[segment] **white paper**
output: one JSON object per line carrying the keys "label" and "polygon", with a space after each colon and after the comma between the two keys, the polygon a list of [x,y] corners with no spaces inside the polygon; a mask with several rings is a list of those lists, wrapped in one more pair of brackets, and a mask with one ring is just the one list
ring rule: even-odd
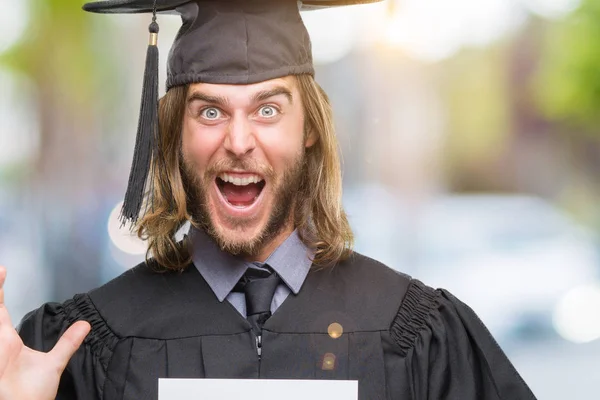
{"label": "white paper", "polygon": [[358,400],[358,381],[322,380],[251,380],[229,379],[159,379],[159,400],[282,400],[329,400],[333,399],[340,400]]}

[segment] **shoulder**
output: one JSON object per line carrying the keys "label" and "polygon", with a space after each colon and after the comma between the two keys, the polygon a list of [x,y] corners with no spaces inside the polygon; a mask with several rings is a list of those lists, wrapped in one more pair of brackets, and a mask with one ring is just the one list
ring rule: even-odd
{"label": "shoulder", "polygon": [[352,252],[352,254],[345,260],[337,264],[334,268],[343,269],[343,273],[359,277],[365,277],[369,276],[374,279],[378,280],[386,280],[390,279],[393,284],[403,283],[411,280],[410,276],[392,268],[384,264],[379,261],[357,252]]}
{"label": "shoulder", "polygon": [[120,294],[124,291],[129,291],[133,289],[137,293],[145,288],[159,285],[164,276],[173,275],[173,272],[163,272],[151,261],[149,262],[143,262],[129,269],[105,284],[89,292],[90,296],[103,296],[113,294]]}
{"label": "shoulder", "polygon": [[132,336],[143,337],[159,337],[164,325],[173,326],[171,318],[180,318],[190,307],[202,309],[201,305],[205,300],[207,292],[205,283],[193,265],[180,272],[161,272],[151,264],[144,262],[134,267],[107,283],[87,293],[79,294],[62,303],[48,303],[28,314],[21,323],[20,332],[23,337],[33,337],[41,335],[48,338],[44,347],[50,347],[68,326],[79,320],[88,321],[93,327],[88,342],[96,347],[96,338],[99,346],[103,343],[113,347],[119,339]]}
{"label": "shoulder", "polygon": [[142,263],[102,286],[88,293],[87,297],[97,312],[110,327],[113,332],[120,337],[134,336],[139,337],[155,338],[160,337],[173,327],[173,321],[179,319],[184,321],[190,309],[198,310],[197,314],[201,316],[208,311],[206,306],[208,298],[213,294],[193,264],[181,271],[167,271],[159,270],[152,262]]}
{"label": "shoulder", "polygon": [[130,309],[123,309],[123,305],[133,305],[147,302],[159,292],[163,291],[165,286],[165,281],[178,273],[171,272],[161,272],[151,263],[143,262],[121,274],[107,283],[89,292],[87,295],[96,308],[104,312],[110,313],[114,310],[120,309],[121,313]]}
{"label": "shoulder", "polygon": [[350,320],[357,321],[356,330],[385,330],[389,329],[399,310],[413,281],[411,277],[395,270],[378,261],[354,251],[351,256],[331,267],[317,268],[313,269],[307,279],[307,290],[310,290],[311,307],[315,307],[315,312],[325,309],[330,310],[336,310],[347,315]]}
{"label": "shoulder", "polygon": [[[393,269],[383,263],[356,252],[351,257],[337,265],[337,273],[330,274],[330,278],[339,289],[340,284],[347,286],[344,291],[350,294],[348,302],[354,303],[351,308],[359,310],[376,310],[377,325],[382,328],[386,327],[394,341],[399,345],[403,352],[408,351],[413,345],[418,336],[431,327],[431,320],[439,318],[440,311],[445,313],[454,308],[450,303],[462,304],[448,293],[440,289],[435,289],[408,275]],[[340,274],[345,277],[340,280]]]}
{"label": "shoulder", "polygon": [[146,301],[155,290],[162,285],[158,282],[161,276],[145,263],[141,264],[129,270],[107,283],[87,293],[78,294],[62,303],[53,302],[44,304],[39,308],[27,314],[20,323],[19,330],[23,335],[28,335],[42,327],[48,327],[48,322],[52,321],[52,329],[48,330],[59,335],[71,324],[79,320],[85,320],[92,324],[92,331],[105,330],[105,321],[115,314],[127,315],[131,310],[131,306]]}
{"label": "shoulder", "polygon": [[367,295],[374,291],[392,291],[398,294],[403,293],[410,283],[412,279],[410,276],[397,270],[393,269],[379,261],[357,252],[352,252],[348,258],[340,262],[329,268],[322,268],[324,279],[328,278],[338,286],[342,284],[356,287],[353,289],[360,293]]}
{"label": "shoulder", "polygon": [[354,293],[354,297],[359,298],[367,296],[373,296],[376,292],[383,293],[389,298],[390,293],[397,298],[402,298],[412,280],[410,276],[393,269],[378,261],[357,252],[353,252],[351,256],[343,261],[328,269],[323,269],[321,273],[322,286],[328,284],[333,285],[339,289],[343,286],[347,287],[345,290],[349,293]]}

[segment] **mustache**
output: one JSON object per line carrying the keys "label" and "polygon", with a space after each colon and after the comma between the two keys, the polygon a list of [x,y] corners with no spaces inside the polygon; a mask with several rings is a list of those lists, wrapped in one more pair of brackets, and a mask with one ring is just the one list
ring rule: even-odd
{"label": "mustache", "polygon": [[208,166],[205,172],[205,179],[210,180],[214,178],[219,174],[226,171],[238,170],[251,172],[260,175],[264,178],[269,179],[273,179],[275,175],[273,168],[269,166],[252,159],[229,159],[227,158],[218,160]]}

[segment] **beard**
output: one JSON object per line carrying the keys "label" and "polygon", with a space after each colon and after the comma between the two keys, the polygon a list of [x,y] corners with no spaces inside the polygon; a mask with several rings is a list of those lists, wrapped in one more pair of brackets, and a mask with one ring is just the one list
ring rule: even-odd
{"label": "beard", "polygon": [[[256,254],[279,235],[288,224],[293,222],[293,213],[303,186],[303,177],[306,172],[306,163],[304,146],[295,159],[278,177],[270,167],[259,164],[251,160],[229,159],[220,160],[208,167],[205,173],[201,175],[196,172],[195,164],[191,161],[182,156],[181,169],[183,183],[186,194],[188,211],[192,218],[192,222],[204,230],[218,245],[222,250],[234,255],[251,256]],[[218,228],[209,211],[208,191],[220,172],[234,169],[253,171],[260,174],[269,184],[261,190],[269,190],[272,194],[273,201],[267,222],[256,236],[237,240]],[[235,229],[242,230],[255,222],[253,218],[242,219],[237,217],[227,216],[227,223]]]}

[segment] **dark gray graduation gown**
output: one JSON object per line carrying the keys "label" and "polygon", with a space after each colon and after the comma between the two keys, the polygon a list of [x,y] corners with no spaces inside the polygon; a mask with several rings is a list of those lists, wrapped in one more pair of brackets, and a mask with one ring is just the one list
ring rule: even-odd
{"label": "dark gray graduation gown", "polygon": [[[93,330],[70,362],[61,379],[58,399],[99,399],[122,400],[157,399],[158,377],[183,378],[276,378],[301,379],[347,379],[359,381],[359,399],[364,400],[390,399],[517,400],[534,399],[533,395],[484,326],[471,309],[444,290],[434,290],[357,253],[333,268],[311,271],[298,295],[290,295],[265,324],[262,343],[262,359],[258,358],[255,342],[249,323],[226,301],[220,302],[193,265],[182,273],[156,273],[144,263],[88,294],[78,295],[63,304],[47,304],[26,316],[19,332],[27,346],[48,352],[68,326],[78,320],[88,320]],[[343,326],[343,335],[335,340],[327,332],[328,326],[335,321]],[[333,367],[323,361],[333,359],[329,353],[336,357]]]}

